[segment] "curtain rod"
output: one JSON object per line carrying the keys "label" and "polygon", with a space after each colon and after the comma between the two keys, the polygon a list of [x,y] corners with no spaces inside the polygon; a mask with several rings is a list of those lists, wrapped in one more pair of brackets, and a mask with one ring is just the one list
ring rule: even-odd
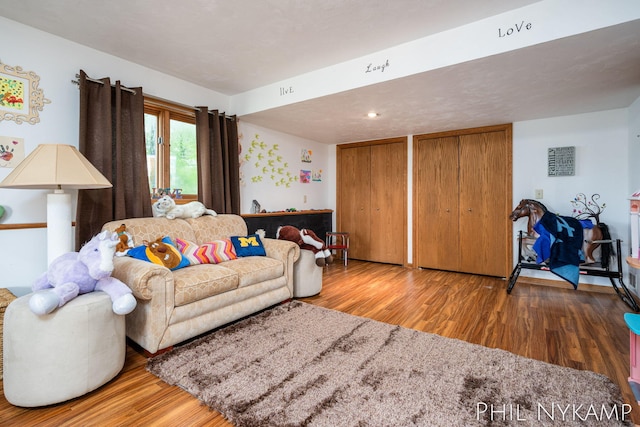
{"label": "curtain rod", "polygon": [[[136,91],[127,87],[120,85],[120,88],[125,91],[129,92],[135,95]],[[86,80],[96,83],[100,84],[104,84],[104,82],[100,80],[94,79],[87,76]],[[79,80],[71,80],[72,83],[78,85],[79,87]],[[76,78],[79,79],[80,75],[76,73]],[[115,87],[115,84],[110,86]]]}
{"label": "curtain rod", "polygon": [[[163,99],[148,95],[145,97],[149,98],[171,103],[171,104],[175,104],[186,109],[192,110],[196,110],[201,107],[195,107],[186,105],[171,101],[166,101]],[[101,84],[104,84],[104,82],[100,80],[94,79],[87,76],[86,79],[89,81]],[[121,85],[120,88],[131,93],[136,94],[136,91]],[[223,111],[221,114],[225,115],[225,118],[232,121],[235,121],[235,117],[226,115]],[[72,83],[79,86],[79,80],[71,80]],[[213,113],[214,110],[208,110],[209,114]],[[76,73],[76,78],[79,79],[80,75]]]}
{"label": "curtain rod", "polygon": [[[195,114],[195,110],[200,110],[200,108],[205,106],[191,106],[173,101],[169,101],[162,98],[157,97],[149,95],[146,95],[146,97],[151,99],[175,105],[189,110]],[[220,115],[225,115],[225,118],[229,120],[235,121],[235,117],[233,116],[226,115],[226,112],[219,112]],[[215,110],[208,110],[208,114],[212,114]]]}
{"label": "curtain rod", "polygon": [[[219,115],[224,115],[226,119],[230,120],[235,121],[235,116],[232,116],[226,115],[226,112],[219,112]],[[196,106],[194,107],[189,107],[192,108],[195,110],[199,110],[199,109],[204,106]],[[170,101],[169,102],[188,108],[188,106]],[[207,110],[208,112],[208,114],[213,114],[213,113],[218,110]]]}
{"label": "curtain rod", "polygon": [[[226,115],[226,112],[219,112],[219,115],[224,115],[224,118],[228,120],[235,121],[235,116]],[[208,110],[208,114],[212,114],[217,110]],[[197,106],[196,108],[198,108]]]}
{"label": "curtain rod", "polygon": [[[173,101],[170,101],[156,96],[150,95],[145,95],[145,100],[151,100],[151,102],[155,101],[159,103],[160,107],[169,105],[170,106],[175,106],[179,107],[183,109],[191,115],[191,114],[195,115],[196,110],[200,110],[200,108],[205,106],[191,106]],[[232,121],[235,121],[235,116],[226,115],[226,112],[222,112],[221,115],[225,115],[225,118]],[[211,110],[207,109],[208,114],[214,114],[212,113],[217,110]]]}

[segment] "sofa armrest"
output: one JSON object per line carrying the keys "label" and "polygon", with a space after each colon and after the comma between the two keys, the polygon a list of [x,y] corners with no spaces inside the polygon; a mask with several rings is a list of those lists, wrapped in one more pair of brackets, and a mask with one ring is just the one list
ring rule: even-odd
{"label": "sofa armrest", "polygon": [[125,256],[125,257],[114,257],[114,268],[112,275],[130,287],[138,302],[136,308],[127,315],[126,326],[127,336],[151,353],[157,352],[163,337],[166,332],[175,304],[174,276],[172,271],[163,266]]}
{"label": "sofa armrest", "polygon": [[285,276],[287,280],[287,286],[289,287],[292,297],[293,295],[293,273],[294,263],[300,258],[300,249],[297,244],[289,241],[270,238],[263,238],[262,241],[266,252],[266,256],[272,258],[277,259],[283,262],[285,267]]}
{"label": "sofa armrest", "polygon": [[[171,271],[166,267],[129,257],[114,257],[114,269],[111,275],[127,285],[132,291],[135,297],[141,300],[151,300],[154,293],[160,292],[169,293],[172,297],[174,293],[173,286],[173,276]],[[161,284],[161,287],[153,284]]]}
{"label": "sofa armrest", "polygon": [[284,240],[269,238],[263,238],[262,241],[266,252],[266,256],[272,258],[280,260],[285,263],[289,262],[293,263],[298,260],[300,253],[300,249],[298,245],[292,242]]}

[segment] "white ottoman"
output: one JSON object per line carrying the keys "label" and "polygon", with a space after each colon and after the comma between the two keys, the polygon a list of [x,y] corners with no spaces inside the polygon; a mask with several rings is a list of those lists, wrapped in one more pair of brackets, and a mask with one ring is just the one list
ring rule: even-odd
{"label": "white ottoman", "polygon": [[79,296],[49,315],[39,316],[32,313],[28,304],[31,294],[15,299],[6,309],[4,320],[3,347],[4,381],[4,395],[11,404],[24,407],[44,406],[68,400],[80,396],[101,386],[116,376],[123,369],[126,353],[125,328],[125,317],[114,314],[110,297],[102,292],[93,292]]}
{"label": "white ottoman", "polygon": [[322,288],[322,280],[323,268],[316,265],[315,260],[315,256],[313,252],[309,250],[300,250],[300,256],[294,265],[293,283],[294,291],[294,297],[305,297],[318,294]]}

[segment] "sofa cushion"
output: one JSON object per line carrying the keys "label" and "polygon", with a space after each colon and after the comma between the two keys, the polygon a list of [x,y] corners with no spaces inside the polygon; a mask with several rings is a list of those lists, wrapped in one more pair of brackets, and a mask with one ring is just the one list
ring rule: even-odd
{"label": "sofa cushion", "polygon": [[[235,270],[223,267],[222,264],[201,264],[191,266],[173,272],[175,296],[175,306],[180,306],[238,288],[240,283],[238,274]],[[229,265],[235,263],[236,260],[225,263]]]}
{"label": "sofa cushion", "polygon": [[285,274],[283,262],[272,258],[261,256],[240,257],[235,260],[221,264],[226,268],[233,270],[239,275],[239,287],[249,286],[254,284],[283,276]]}

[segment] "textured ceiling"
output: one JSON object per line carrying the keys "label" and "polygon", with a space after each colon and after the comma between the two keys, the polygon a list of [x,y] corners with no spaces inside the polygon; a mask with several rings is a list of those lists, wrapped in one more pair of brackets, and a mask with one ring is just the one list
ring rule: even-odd
{"label": "textured ceiling", "polygon": [[[193,0],[178,3],[174,0],[144,0],[103,2],[74,0],[0,0],[0,15],[39,29],[228,95],[234,95],[476,21],[536,2],[532,0],[405,0],[308,0]],[[243,116],[242,120],[325,143],[336,143],[494,124],[625,107],[640,96],[640,21],[622,25],[383,83]],[[382,113],[378,119],[365,121],[362,113],[373,109]]]}
{"label": "textured ceiling", "polygon": [[[315,135],[319,141],[339,143],[468,128],[627,107],[640,96],[640,22],[632,22],[615,27],[567,38],[375,85],[248,115],[242,118],[256,124],[296,135]],[[368,120],[363,114],[373,109],[380,113],[380,118]]]}

